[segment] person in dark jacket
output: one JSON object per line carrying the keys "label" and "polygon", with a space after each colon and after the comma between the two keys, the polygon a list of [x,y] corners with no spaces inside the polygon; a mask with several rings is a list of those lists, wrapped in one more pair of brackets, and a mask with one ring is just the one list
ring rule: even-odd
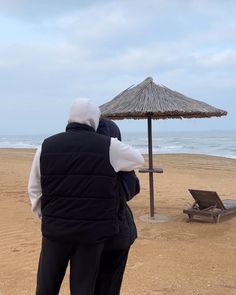
{"label": "person in dark jacket", "polygon": [[[101,255],[100,265],[99,267],[95,290],[95,295],[119,295],[122,281],[130,248],[130,247],[134,242],[137,237],[137,232],[132,213],[127,203],[130,200],[139,193],[140,189],[139,181],[134,171],[126,172],[121,171],[117,173],[119,186],[119,208],[118,212],[119,220],[119,233],[110,239],[106,240],[104,248]],[[99,125],[96,133],[98,133],[118,139],[121,141],[121,134],[119,128],[113,121],[105,119],[100,119]]]}
{"label": "person in dark jacket", "polygon": [[47,138],[37,150],[33,162],[29,179],[28,190],[33,212],[41,219],[42,243],[38,269],[36,295],[58,295],[62,281],[64,277],[68,263],[70,262],[70,295],[94,295],[97,275],[100,265],[101,256],[107,240],[119,233],[119,201],[117,173],[121,171],[130,171],[142,165],[144,161],[142,156],[138,151],[114,138],[109,137],[96,133],[99,121],[100,113],[99,108],[88,99],[77,99],[73,103],[69,113],[68,124],[65,131]]}

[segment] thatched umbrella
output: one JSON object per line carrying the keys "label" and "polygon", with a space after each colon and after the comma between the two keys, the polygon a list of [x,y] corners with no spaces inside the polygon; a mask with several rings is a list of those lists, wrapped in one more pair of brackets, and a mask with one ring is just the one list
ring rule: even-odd
{"label": "thatched umbrella", "polygon": [[110,101],[100,106],[101,111],[104,118],[116,120],[127,119],[143,119],[147,118],[148,122],[148,140],[149,162],[149,169],[142,169],[141,172],[149,172],[150,196],[150,214],[151,218],[154,218],[154,200],[153,177],[153,173],[157,172],[162,172],[162,170],[153,168],[152,145],[152,123],[151,119],[171,119],[175,118],[179,119],[186,118],[197,118],[218,117],[227,115],[227,112],[209,105],[201,101],[195,100],[185,96],[164,86],[158,85],[154,83],[152,78],[148,77],[141,83],[133,87],[133,86],[123,91]]}

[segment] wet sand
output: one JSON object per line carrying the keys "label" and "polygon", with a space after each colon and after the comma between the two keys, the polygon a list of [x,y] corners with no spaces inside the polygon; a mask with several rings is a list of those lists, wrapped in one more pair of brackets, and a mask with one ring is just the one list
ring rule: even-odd
{"label": "wet sand", "polygon": [[[138,228],[139,237],[131,249],[122,288],[121,295],[153,295],[166,294],[175,295],[236,294],[236,215],[223,218],[219,224],[213,224],[207,220],[187,223],[187,216],[182,213],[183,208],[187,208],[193,203],[187,189],[191,188],[213,190],[217,191],[222,199],[236,199],[236,160],[224,158],[198,155],[177,154],[179,155],[161,155],[155,156],[155,167],[163,167],[164,173],[155,175],[155,205],[156,213],[168,217],[169,222],[152,224],[141,221],[140,217],[149,212],[149,198],[148,175],[139,173],[142,188],[140,194],[130,202]],[[0,295],[34,295],[37,266],[41,241],[40,222],[32,215],[27,193],[27,183],[34,152],[34,150],[0,149],[0,291]],[[67,274],[61,289],[60,295],[69,295]]]}

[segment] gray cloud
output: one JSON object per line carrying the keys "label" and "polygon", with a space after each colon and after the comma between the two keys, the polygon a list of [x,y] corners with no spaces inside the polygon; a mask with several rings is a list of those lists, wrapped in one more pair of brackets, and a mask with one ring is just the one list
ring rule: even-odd
{"label": "gray cloud", "polygon": [[[226,109],[233,101],[236,84],[234,77],[236,58],[235,46],[236,38],[236,23],[233,11],[236,6],[232,1],[187,1],[183,0],[163,1],[132,1],[82,1],[85,5],[72,1],[12,1],[0,1],[1,14],[5,14],[3,23],[7,20],[4,30],[6,35],[0,42],[0,98],[5,111],[15,110],[16,114],[21,114],[21,121],[34,119],[37,123],[41,118],[41,112],[48,118],[55,112],[55,127],[64,116],[66,107],[74,97],[80,96],[91,97],[99,104],[113,97],[120,91],[150,75],[159,83],[197,99],[201,99]],[[8,117],[1,113],[1,122],[0,126],[4,126],[3,119]]]}

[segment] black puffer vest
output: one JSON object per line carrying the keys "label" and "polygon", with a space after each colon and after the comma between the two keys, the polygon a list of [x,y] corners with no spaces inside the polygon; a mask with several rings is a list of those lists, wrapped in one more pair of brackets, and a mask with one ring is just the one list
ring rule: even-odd
{"label": "black puffer vest", "polygon": [[93,128],[86,125],[76,123],[72,123],[67,126],[66,132],[61,133],[48,138],[43,142],[40,161],[42,193],[42,232],[45,237],[55,240],[76,242],[83,243],[97,243],[113,236],[119,232],[118,217],[118,192],[116,174],[110,163],[109,154],[110,142],[110,138],[98,134],[94,132]]}

